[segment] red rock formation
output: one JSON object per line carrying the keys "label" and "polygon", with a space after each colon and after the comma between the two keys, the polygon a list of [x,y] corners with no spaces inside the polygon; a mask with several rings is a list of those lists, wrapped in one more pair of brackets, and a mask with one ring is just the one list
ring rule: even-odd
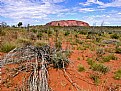
{"label": "red rock formation", "polygon": [[81,21],[73,20],[61,20],[59,21],[53,21],[46,24],[48,26],[89,26],[89,24],[85,22]]}

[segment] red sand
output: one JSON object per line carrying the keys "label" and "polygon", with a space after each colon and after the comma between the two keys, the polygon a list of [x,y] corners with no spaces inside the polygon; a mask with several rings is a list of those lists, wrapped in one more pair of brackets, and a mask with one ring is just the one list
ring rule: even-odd
{"label": "red sand", "polygon": [[[117,54],[118,60],[112,61],[105,63],[104,64],[110,67],[110,71],[107,73],[102,75],[100,81],[101,81],[99,85],[97,86],[92,82],[94,81],[90,79],[90,74],[92,74],[95,72],[90,69],[89,70],[89,66],[86,61],[86,60],[88,57],[92,57],[95,56],[95,52],[93,52],[89,50],[73,50],[73,51],[69,59],[71,60],[70,64],[69,65],[66,69],[66,71],[68,75],[74,83],[76,83],[82,90],[83,91],[107,91],[106,88],[108,88],[110,86],[121,85],[121,80],[114,80],[113,75],[114,77],[114,73],[117,69],[121,68],[121,54]],[[70,83],[68,78],[62,70],[50,68],[48,69],[49,73],[49,78],[48,80],[50,88],[54,91],[77,91],[75,87]],[[18,75],[11,79],[11,82],[12,86],[8,88],[4,85],[2,84],[0,88],[1,88],[0,91],[13,91],[13,88],[17,86],[20,87],[22,86],[23,82],[23,77],[27,78],[29,74],[29,72],[20,72]],[[5,68],[2,68],[3,75],[2,76],[4,80],[10,73],[5,70]],[[83,72],[78,72],[78,65],[81,64],[85,67],[86,70]],[[17,67],[18,65],[12,64],[13,65],[8,65],[5,67],[12,68]],[[67,46],[64,45],[68,44],[67,43],[63,43],[63,47],[65,50]],[[80,58],[80,60],[76,59],[79,58]],[[121,91],[121,89],[119,90],[116,91]],[[1,52],[0,57],[2,54]],[[70,44],[68,43],[69,44],[68,47]]]}

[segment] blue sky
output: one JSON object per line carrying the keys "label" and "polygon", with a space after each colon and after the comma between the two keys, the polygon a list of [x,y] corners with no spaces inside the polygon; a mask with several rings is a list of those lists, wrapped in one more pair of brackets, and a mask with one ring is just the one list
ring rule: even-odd
{"label": "blue sky", "polygon": [[16,25],[19,21],[23,22],[24,25],[27,25],[28,23],[32,25],[38,25],[45,24],[48,22],[58,20],[79,20],[87,22],[91,25],[101,25],[102,22],[104,22],[104,25],[109,26],[121,26],[121,0],[0,0],[0,22],[4,22],[3,21],[10,25]]}

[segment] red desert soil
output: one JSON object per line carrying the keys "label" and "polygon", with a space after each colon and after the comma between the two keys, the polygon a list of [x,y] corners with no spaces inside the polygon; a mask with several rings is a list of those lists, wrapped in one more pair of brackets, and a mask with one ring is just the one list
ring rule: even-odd
{"label": "red desert soil", "polygon": [[[92,81],[89,76],[95,72],[90,69],[89,70],[89,66],[86,61],[86,60],[89,56],[90,58],[94,56],[95,56],[95,52],[93,52],[89,50],[73,50],[73,51],[69,58],[71,61],[68,67],[67,66],[66,73],[67,74],[66,76],[63,70],[62,70],[50,68],[48,68],[49,74],[49,78],[48,80],[50,88],[54,91],[77,91],[77,89],[71,84],[69,79],[70,78],[73,83],[77,85],[76,86],[82,89],[82,91],[107,91],[106,88],[112,85],[120,84],[121,86],[121,80],[115,80],[113,79],[114,73],[120,66],[121,68],[121,55],[117,54],[116,56],[118,56],[118,60],[114,61],[111,61],[107,63],[103,63],[108,66],[109,66],[111,70],[107,73],[101,76],[101,82],[99,86],[97,86],[93,83],[93,79]],[[0,91],[13,91],[14,86],[15,87],[19,87],[23,86],[23,79],[25,76],[26,80],[30,73],[28,72],[20,72],[18,75],[11,79],[11,85],[8,89],[6,85],[1,84],[0,87],[1,88]],[[3,81],[6,77],[8,77],[10,73],[5,70],[5,68],[11,68],[11,69],[16,67],[19,65],[11,64],[13,65],[8,65],[3,68],[2,69],[3,74],[2,77]],[[81,64],[86,68],[86,71],[82,72],[78,72],[78,65]],[[62,48],[63,46],[63,49],[67,48],[67,44],[70,45],[69,43],[64,42]],[[79,57],[80,57],[80,60],[76,59]],[[119,90],[116,91],[121,91],[121,89]],[[69,75],[69,78],[68,77]]]}

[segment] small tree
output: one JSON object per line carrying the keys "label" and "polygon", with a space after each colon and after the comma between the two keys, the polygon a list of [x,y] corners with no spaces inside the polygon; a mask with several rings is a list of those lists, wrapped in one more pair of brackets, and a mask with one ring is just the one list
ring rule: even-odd
{"label": "small tree", "polygon": [[22,22],[19,22],[18,24],[18,28],[19,27],[23,25]]}

